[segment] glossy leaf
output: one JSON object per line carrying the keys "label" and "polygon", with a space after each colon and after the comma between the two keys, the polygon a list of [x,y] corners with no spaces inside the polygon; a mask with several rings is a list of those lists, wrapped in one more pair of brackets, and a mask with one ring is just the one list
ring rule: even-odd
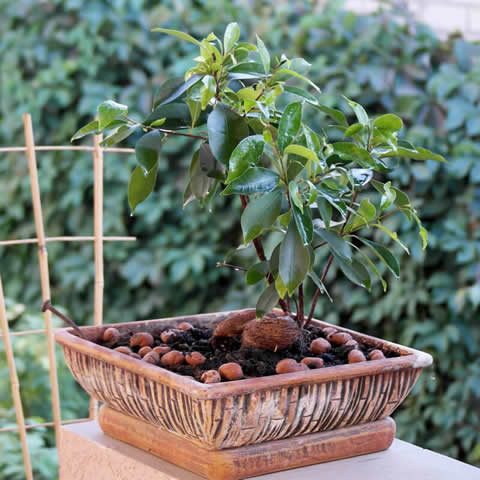
{"label": "glossy leaf", "polygon": [[112,100],[108,100],[103,102],[99,105],[97,110],[98,116],[98,128],[101,130],[108,126],[111,122],[118,118],[116,117],[126,116],[128,109],[127,105],[120,104]]}
{"label": "glossy leaf", "polygon": [[280,152],[283,152],[286,146],[290,145],[297,134],[300,128],[302,113],[302,105],[298,102],[294,102],[287,106],[281,118],[278,129],[278,137],[277,141]]}
{"label": "glossy leaf", "polygon": [[302,157],[315,163],[319,163],[319,160],[316,154],[310,149],[301,145],[291,144],[284,149],[284,153],[297,155],[302,156]]}
{"label": "glossy leaf", "polygon": [[360,204],[360,205],[348,227],[348,231],[358,230],[356,229],[369,225],[367,224],[376,218],[376,209],[374,205],[367,199],[363,199]]}
{"label": "glossy leaf", "polygon": [[260,167],[251,167],[229,184],[222,193],[223,195],[236,194],[241,194],[248,195],[258,193],[264,193],[269,192],[275,189],[279,183],[280,179],[279,175],[271,170]]}
{"label": "glossy leaf", "polygon": [[263,152],[265,141],[262,135],[254,135],[243,139],[235,148],[230,156],[229,165],[229,171],[226,183],[228,184],[243,173],[251,166],[257,164]]}
{"label": "glossy leaf", "polygon": [[132,215],[133,214],[137,206],[147,198],[154,189],[157,173],[157,164],[152,169],[147,172],[139,166],[135,167],[130,178],[128,188],[128,201]]}
{"label": "glossy leaf", "polygon": [[310,268],[310,253],[308,248],[304,246],[295,222],[291,222],[288,228],[287,232],[281,244],[279,255],[279,274],[280,274],[289,294],[293,294],[296,289],[304,280]]}
{"label": "glossy leaf", "polygon": [[281,211],[282,197],[280,190],[276,190],[254,199],[249,202],[242,215],[241,220],[241,225],[245,244],[256,238],[273,225],[277,219]]}
{"label": "glossy leaf", "polygon": [[299,209],[297,205],[293,204],[292,207],[293,217],[297,226],[298,231],[302,240],[304,246],[310,244],[313,238],[313,229],[311,209],[305,205],[303,209]]}
{"label": "glossy leaf", "polygon": [[318,106],[318,101],[316,97],[309,92],[301,88],[289,85],[284,85],[283,89],[287,92],[302,98],[303,99],[304,99],[311,104]]}
{"label": "glossy leaf", "polygon": [[209,140],[210,147],[216,159],[224,164],[228,164],[231,155],[234,149],[243,138],[247,137],[249,132],[248,127],[243,118],[221,103],[209,114],[207,123]]}
{"label": "glossy leaf", "polygon": [[73,143],[73,141],[81,138],[89,134],[93,134],[98,132],[99,128],[99,124],[98,120],[94,120],[81,128],[72,136],[71,140]]}
{"label": "glossy leaf", "polygon": [[318,93],[322,93],[319,87],[309,79],[299,73],[294,71],[294,70],[283,68],[277,70],[276,75],[280,75],[285,74],[292,76],[299,79],[304,82],[305,82],[315,89]]}
{"label": "glossy leaf", "polygon": [[162,146],[163,134],[157,131],[152,131],[142,136],[137,142],[135,146],[135,149],[137,161],[146,173],[150,171],[158,162]]}
{"label": "glossy leaf", "polygon": [[161,27],[152,29],[152,32],[158,32],[170,35],[178,38],[182,40],[187,41],[196,45],[200,46],[202,44],[198,40],[186,33],[179,31],[170,29],[160,28]]}
{"label": "glossy leaf", "polygon": [[400,267],[398,261],[392,253],[387,248],[380,244],[364,238],[356,236],[354,236],[370,249],[387,267],[391,271],[395,278],[399,278],[400,274]]}
{"label": "glossy leaf", "polygon": [[[191,118],[189,106],[185,103],[173,102],[171,103],[159,105],[156,109],[147,116],[143,123],[150,125],[155,121],[160,119],[165,118],[165,122],[162,126],[167,129],[176,129],[180,127],[187,127],[191,125]],[[204,111],[200,115],[199,122],[203,123],[207,117]]]}
{"label": "glossy leaf", "polygon": [[199,149],[199,166],[201,170],[206,176],[220,180],[224,180],[225,175],[224,170],[224,166],[218,162],[215,158],[212,153],[209,145],[205,143],[202,143]]}
{"label": "glossy leaf", "polygon": [[202,79],[202,75],[192,75],[185,81],[183,77],[176,77],[168,80],[160,86],[155,96],[153,104],[154,109],[158,107],[178,100],[185,92],[196,84]]}
{"label": "glossy leaf", "polygon": [[238,40],[240,36],[240,30],[238,24],[235,22],[228,24],[225,31],[224,36],[224,51],[229,52],[233,47]]}
{"label": "glossy leaf", "polygon": [[324,113],[329,117],[334,120],[340,125],[347,127],[348,127],[348,123],[346,119],[345,115],[342,111],[323,105],[320,104],[316,107]]}
{"label": "glossy leaf", "polygon": [[432,160],[444,163],[448,163],[443,156],[434,153],[424,148],[418,147],[414,150],[409,149],[401,147],[399,147],[395,150],[392,150],[380,153],[380,157],[382,158],[397,157],[414,159],[415,160]]}
{"label": "glossy leaf", "polygon": [[366,150],[352,143],[348,142],[337,142],[332,145],[334,152],[342,159],[349,162],[354,162],[360,165],[365,168],[375,168],[376,164],[374,159],[370,153]]}
{"label": "glossy leaf", "polygon": [[267,74],[270,72],[270,68],[271,60],[270,55],[264,43],[258,35],[256,37],[257,42],[257,46],[261,61],[263,65],[265,74]]}
{"label": "glossy leaf", "polygon": [[377,128],[385,134],[391,134],[400,131],[403,127],[403,122],[401,118],[393,114],[384,114],[374,120],[373,126]]}
{"label": "glossy leaf", "polygon": [[334,253],[334,261],[340,268],[346,277],[352,282],[357,285],[370,290],[371,284],[371,280],[370,275],[368,271],[362,263],[358,260],[354,258],[351,263],[346,261],[341,257]]}
{"label": "glossy leaf", "polygon": [[111,135],[105,138],[100,144],[102,146],[107,148],[112,146],[118,143],[127,138],[131,135],[137,130],[138,126],[132,126],[122,125]]}
{"label": "glossy leaf", "polygon": [[362,250],[352,243],[349,242],[350,245],[357,250],[362,257],[363,261],[370,269],[380,281],[382,285],[384,293],[385,292],[387,291],[387,284],[377,267],[374,263]]}
{"label": "glossy leaf", "polygon": [[273,283],[266,288],[260,296],[257,302],[256,307],[256,316],[261,317],[267,313],[271,312],[271,310],[275,307],[279,300],[279,296],[276,289]]}
{"label": "glossy leaf", "polygon": [[257,283],[265,279],[269,271],[269,261],[263,261],[258,263],[253,264],[247,271],[246,276],[246,282],[249,286]]}
{"label": "glossy leaf", "polygon": [[363,187],[368,184],[372,180],[373,176],[373,171],[370,169],[364,169],[354,168],[350,170],[354,183],[355,186],[359,187]]}
{"label": "glossy leaf", "polygon": [[368,125],[369,121],[369,119],[368,115],[362,105],[354,101],[353,101],[346,97],[344,97],[347,102],[354,112],[359,122],[364,125]]}
{"label": "glossy leaf", "polygon": [[393,232],[388,229],[388,228],[381,224],[374,224],[375,227],[380,229],[401,246],[405,251],[408,255],[410,253],[408,248],[399,240],[397,232]]}
{"label": "glossy leaf", "polygon": [[342,258],[348,262],[352,262],[352,254],[351,249],[347,242],[336,232],[331,230],[325,230],[314,226],[315,232],[323,241],[327,242],[329,246],[333,253]]}

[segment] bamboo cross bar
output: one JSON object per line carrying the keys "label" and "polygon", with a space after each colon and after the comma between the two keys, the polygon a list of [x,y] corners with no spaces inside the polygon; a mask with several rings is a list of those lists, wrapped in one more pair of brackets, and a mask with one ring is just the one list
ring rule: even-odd
{"label": "bamboo cross bar", "polygon": [[33,480],[31,462],[28,448],[26,431],[24,415],[20,392],[20,388],[9,331],[2,282],[0,276],[0,322],[9,372],[12,393],[17,423],[17,429],[19,433],[23,456],[26,479]]}
{"label": "bamboo cross bar", "polygon": [[[96,237],[92,236],[60,236],[58,237],[48,237],[44,238],[44,243],[55,242],[77,242],[94,241]],[[38,243],[38,238],[28,238],[30,239],[10,240],[0,241],[0,246],[9,246],[14,245],[33,244]],[[115,242],[122,241],[131,242],[136,241],[136,237],[132,236],[108,236],[106,237],[102,237],[104,242]]]}
{"label": "bamboo cross bar", "polygon": [[[88,151],[90,152],[95,151],[95,147],[89,146],[35,146],[33,151]],[[135,153],[135,149],[114,147],[110,147],[108,148],[101,148],[102,152],[117,153],[126,153],[130,154]],[[26,152],[28,147],[0,147],[0,153],[21,152]]]}

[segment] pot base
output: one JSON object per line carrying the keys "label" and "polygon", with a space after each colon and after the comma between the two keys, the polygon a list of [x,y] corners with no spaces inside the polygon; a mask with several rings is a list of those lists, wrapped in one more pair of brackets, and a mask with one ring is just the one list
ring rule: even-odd
{"label": "pot base", "polygon": [[395,422],[389,417],[375,422],[295,437],[236,448],[217,450],[207,450],[190,441],[170,433],[160,428],[124,414],[103,405],[99,415],[99,424],[105,434],[139,448],[210,480],[238,480],[254,476],[377,452],[389,448],[395,436]]}

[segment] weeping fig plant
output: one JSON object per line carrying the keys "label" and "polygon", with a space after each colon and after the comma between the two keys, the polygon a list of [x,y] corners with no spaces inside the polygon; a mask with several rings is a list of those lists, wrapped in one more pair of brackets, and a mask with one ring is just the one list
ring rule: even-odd
{"label": "weeping fig plant", "polygon": [[[103,146],[110,147],[136,132],[142,133],[135,146],[138,164],[132,172],[128,187],[128,199],[132,212],[154,190],[163,142],[172,136],[186,136],[195,144],[184,197],[185,204],[197,198],[204,206],[216,195],[239,195],[242,204],[241,223],[244,245],[252,245],[258,257],[255,263],[242,267],[248,284],[258,284],[257,316],[259,347],[265,338],[285,336],[284,344],[289,346],[297,337],[298,331],[311,321],[319,295],[328,295],[325,279],[333,262],[353,284],[370,290],[374,278],[387,288],[382,272],[387,271],[397,278],[400,274],[399,262],[388,247],[371,239],[371,230],[378,229],[389,244],[392,239],[408,251],[395,232],[389,230],[383,223],[385,218],[398,212],[417,224],[423,247],[427,246],[427,234],[408,196],[389,181],[383,182],[384,174],[392,171],[401,159],[445,161],[441,156],[399,139],[404,122],[397,116],[388,112],[372,119],[361,105],[344,97],[357,120],[350,125],[343,111],[324,106],[319,99],[320,90],[306,75],[309,65],[304,59],[272,56],[258,35],[255,43],[242,42],[238,25],[230,23],[221,39],[212,33],[200,41],[185,33],[161,28],[153,30],[195,44],[199,51],[194,64],[182,78],[173,78],[163,83],[155,97],[151,112],[142,121],[129,118],[127,106],[108,100],[99,105],[96,120],[83,127],[73,136],[73,140],[92,133],[106,133]],[[263,248],[262,237],[275,230],[281,239],[268,259]],[[322,131],[316,131],[303,119],[306,108],[323,119]],[[329,250],[326,264],[318,270],[314,265],[315,254],[320,248]],[[313,282],[315,291],[307,312],[303,289],[306,282]],[[222,336],[243,327],[238,324],[222,328]],[[386,268],[378,269],[378,263],[383,263]],[[335,132],[331,138],[324,132]]]}

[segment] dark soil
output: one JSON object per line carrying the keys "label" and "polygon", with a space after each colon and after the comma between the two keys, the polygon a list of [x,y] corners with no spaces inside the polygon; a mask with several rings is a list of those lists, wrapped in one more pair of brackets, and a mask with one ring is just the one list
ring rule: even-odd
{"label": "dark soil", "polygon": [[[310,352],[309,347],[313,340],[320,337],[325,338],[325,333],[319,328],[311,325],[302,331],[302,336],[288,349],[276,352],[251,348],[241,347],[241,337],[224,338],[218,339],[214,345],[211,341],[214,328],[202,327],[197,327],[184,331],[176,330],[178,337],[167,346],[186,354],[195,351],[202,353],[207,359],[205,363],[198,367],[194,367],[187,364],[175,366],[160,366],[179,374],[192,377],[199,381],[203,373],[208,370],[217,370],[223,363],[235,362],[240,365],[246,378],[276,375],[275,366],[281,359],[292,358],[299,362],[306,357],[317,357],[323,359],[325,367],[347,364],[348,353],[353,347],[337,346],[332,345],[332,349],[327,353],[315,355]],[[160,332],[171,328],[164,328],[152,333],[155,339],[154,346],[165,345],[160,339]],[[377,347],[359,343],[359,348],[367,357],[369,352]],[[128,345],[128,338],[123,338],[120,342],[114,345],[104,345],[113,348],[123,345]],[[397,357],[397,353],[384,351],[386,357]],[[135,347],[132,349],[136,354],[140,348]]]}

